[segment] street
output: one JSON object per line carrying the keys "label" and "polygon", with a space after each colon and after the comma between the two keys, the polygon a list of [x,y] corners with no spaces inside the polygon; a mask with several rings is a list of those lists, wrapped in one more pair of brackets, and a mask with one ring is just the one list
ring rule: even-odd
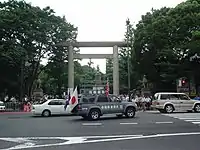
{"label": "street", "polygon": [[102,117],[99,121],[86,121],[78,116],[56,116],[47,118],[39,117],[32,117],[31,114],[0,114],[0,150],[23,149],[39,149],[43,150],[52,149],[60,150],[64,149],[73,150],[81,149],[86,150],[90,149],[101,150],[120,150],[124,149],[129,150],[135,149],[140,150],[189,150],[199,150],[200,128],[200,114],[194,113],[185,113],[161,114],[158,112],[138,112],[135,118],[131,119],[121,118],[121,119],[111,116]]}

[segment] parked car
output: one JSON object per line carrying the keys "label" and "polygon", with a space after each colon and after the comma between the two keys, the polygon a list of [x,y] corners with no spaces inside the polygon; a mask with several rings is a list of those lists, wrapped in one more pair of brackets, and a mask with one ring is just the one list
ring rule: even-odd
{"label": "parked car", "polygon": [[84,119],[93,120],[97,120],[102,116],[106,114],[116,114],[118,117],[122,117],[124,115],[128,118],[132,118],[135,116],[136,110],[137,108],[135,103],[133,102],[129,102],[123,101],[119,98],[117,96],[111,95],[108,96],[104,95],[89,95],[85,96],[83,94],[79,101],[79,103],[72,111],[72,113],[74,113],[78,115],[83,117]]}
{"label": "parked car", "polygon": [[33,115],[40,115],[46,117],[48,117],[52,115],[60,115],[71,114],[71,113],[67,108],[65,111],[64,107],[66,103],[66,100],[64,99],[49,99],[49,100],[41,102],[41,103],[33,105],[32,107],[32,111]]}
{"label": "parked car", "polygon": [[5,106],[4,102],[0,101],[0,112],[5,111]]}
{"label": "parked car", "polygon": [[155,108],[161,112],[171,113],[175,111],[192,111],[200,113],[200,101],[191,99],[190,98],[187,94],[183,93],[170,93],[164,92],[162,93],[156,93],[154,96],[155,99],[154,99],[152,103],[152,107]]}

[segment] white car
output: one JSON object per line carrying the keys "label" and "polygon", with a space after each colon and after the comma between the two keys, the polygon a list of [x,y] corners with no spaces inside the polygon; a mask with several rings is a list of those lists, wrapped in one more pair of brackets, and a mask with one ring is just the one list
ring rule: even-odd
{"label": "white car", "polygon": [[5,110],[5,106],[4,102],[0,101],[0,112],[4,112]]}
{"label": "white car", "polygon": [[64,115],[71,114],[71,113],[68,108],[67,110],[66,108],[66,111],[64,108],[66,101],[65,99],[50,99],[48,100],[43,102],[39,104],[32,105],[32,111],[33,115],[40,115],[46,117],[48,117],[52,115]]}
{"label": "white car", "polygon": [[158,93],[157,93],[154,95],[155,99],[152,103],[152,107],[155,108],[161,112],[171,113],[177,111],[175,112],[189,111],[193,111],[199,113],[200,113],[200,101],[196,100],[193,100],[189,98],[189,96],[184,93],[173,93],[162,92]]}

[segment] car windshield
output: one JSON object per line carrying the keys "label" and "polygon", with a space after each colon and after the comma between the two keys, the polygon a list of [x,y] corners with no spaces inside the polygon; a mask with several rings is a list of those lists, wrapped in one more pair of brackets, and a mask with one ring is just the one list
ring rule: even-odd
{"label": "car windshield", "polygon": [[156,94],[152,97],[153,102],[154,100],[158,100],[158,96],[160,95]]}
{"label": "car windshield", "polygon": [[0,106],[4,106],[4,103],[0,103]]}

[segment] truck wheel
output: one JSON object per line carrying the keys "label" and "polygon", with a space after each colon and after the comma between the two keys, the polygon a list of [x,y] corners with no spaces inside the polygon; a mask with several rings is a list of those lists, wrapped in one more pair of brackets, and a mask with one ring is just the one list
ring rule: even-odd
{"label": "truck wheel", "polygon": [[98,120],[100,117],[100,111],[97,109],[91,109],[88,115],[88,119],[91,120]]}
{"label": "truck wheel", "polygon": [[133,118],[135,115],[135,111],[134,107],[129,107],[126,109],[125,116],[128,118]]}

